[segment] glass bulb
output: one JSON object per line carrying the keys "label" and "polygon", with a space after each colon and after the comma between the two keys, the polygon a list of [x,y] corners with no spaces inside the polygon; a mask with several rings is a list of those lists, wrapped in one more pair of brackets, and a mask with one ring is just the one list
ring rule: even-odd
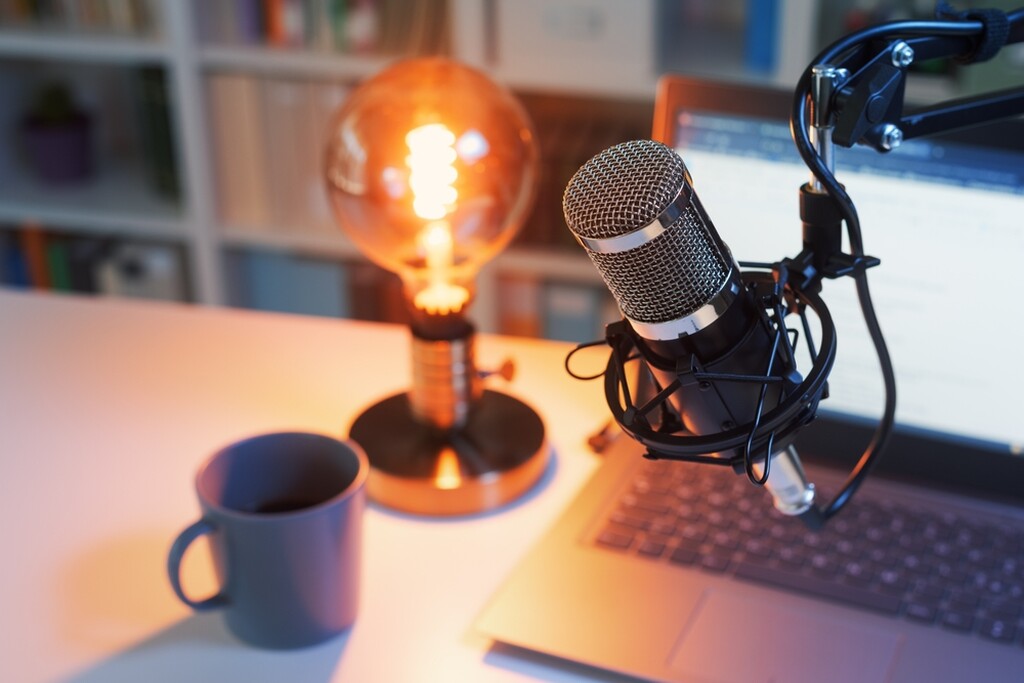
{"label": "glass bulb", "polygon": [[473,297],[475,277],[481,267],[509,243],[523,223],[532,202],[539,169],[535,136],[526,112],[511,94],[477,70],[445,58],[418,58],[399,62],[358,86],[333,118],[326,154],[325,175],[335,221],[371,260],[401,276],[407,300],[415,311],[435,316],[462,312]]}

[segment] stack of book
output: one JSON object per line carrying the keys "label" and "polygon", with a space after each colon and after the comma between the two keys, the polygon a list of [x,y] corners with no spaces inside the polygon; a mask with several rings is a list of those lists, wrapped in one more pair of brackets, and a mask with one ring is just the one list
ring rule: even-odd
{"label": "stack of book", "polygon": [[581,343],[603,338],[605,325],[622,317],[614,300],[603,284],[584,283],[522,273],[506,273],[497,277],[498,300],[497,332],[510,335],[536,337]]}
{"label": "stack of book", "polygon": [[36,224],[18,227],[0,226],[0,282],[8,287],[179,301],[187,301],[191,299],[180,246],[156,241],[97,235],[73,235],[44,229]]}
{"label": "stack of book", "polygon": [[450,41],[447,0],[285,0],[221,0],[217,2],[196,2],[201,40],[206,44],[257,46],[357,54],[395,55],[448,54]]}
{"label": "stack of book", "polygon": [[401,283],[395,275],[363,260],[339,260],[261,249],[239,249],[228,253],[226,266],[230,304],[261,310],[398,323],[408,322]]}
{"label": "stack of book", "polygon": [[156,22],[150,0],[0,0],[0,25],[7,27],[44,30],[63,30],[75,32],[127,35],[148,35],[156,32]]}
{"label": "stack of book", "polygon": [[207,83],[211,136],[220,223],[232,232],[300,231],[308,233],[334,231],[322,175],[322,157],[331,116],[347,94],[346,87],[319,82],[271,78],[216,71],[208,76]]}

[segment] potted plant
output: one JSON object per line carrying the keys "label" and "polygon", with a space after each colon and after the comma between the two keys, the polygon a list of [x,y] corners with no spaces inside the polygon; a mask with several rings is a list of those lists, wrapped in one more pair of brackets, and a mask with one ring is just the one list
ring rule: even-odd
{"label": "potted plant", "polygon": [[43,87],[37,94],[31,108],[22,123],[22,136],[29,164],[39,178],[47,182],[64,183],[84,180],[90,177],[93,170],[92,129],[90,116],[76,106],[69,88],[62,83],[52,83]]}

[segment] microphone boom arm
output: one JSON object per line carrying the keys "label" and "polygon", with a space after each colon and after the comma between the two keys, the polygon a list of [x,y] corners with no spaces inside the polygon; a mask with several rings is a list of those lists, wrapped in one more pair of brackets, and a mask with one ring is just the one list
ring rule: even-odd
{"label": "microphone boom arm", "polygon": [[[916,59],[956,58],[966,63],[988,59],[1008,43],[1024,42],[1024,8],[1005,13],[992,9],[952,15],[947,7],[941,10],[950,19],[892,22],[871,27],[842,38],[824,50],[803,73],[795,89],[790,128],[797,150],[812,173],[812,181],[801,188],[801,217],[804,223],[804,250],[798,257],[784,261],[791,270],[801,275],[796,288],[810,292],[818,291],[822,277],[853,277],[867,328],[875,346],[884,385],[885,403],[873,437],[832,502],[822,508],[813,508],[804,521],[822,525],[846,504],[871,471],[889,439],[895,421],[896,387],[893,367],[871,300],[865,269],[878,264],[878,260],[865,255],[857,212],[852,200],[833,174],[832,143],[848,147],[861,142],[885,153],[907,139],[976,125],[1024,113],[1024,87],[943,103],[904,117],[902,110],[907,67]],[[841,224],[845,222],[851,253],[841,251]]]}
{"label": "microphone boom arm", "polygon": [[[825,52],[814,64],[827,65],[845,75],[837,87],[828,93],[830,102],[814,102],[835,116],[834,142],[846,147],[862,143],[882,152],[890,151],[903,140],[952,131],[1024,114],[1024,86],[953,100],[930,106],[903,116],[906,71],[913,62],[951,58],[970,63],[987,59],[1007,44],[1024,42],[1024,8],[1006,15],[1001,13],[984,21],[893,22],[868,29],[863,43],[843,56],[837,55],[846,40],[840,42],[839,47]],[[956,31],[954,35],[912,36],[916,33],[930,30],[945,33]],[[958,33],[980,23],[982,29],[973,35]],[[887,27],[889,38],[872,37]]]}

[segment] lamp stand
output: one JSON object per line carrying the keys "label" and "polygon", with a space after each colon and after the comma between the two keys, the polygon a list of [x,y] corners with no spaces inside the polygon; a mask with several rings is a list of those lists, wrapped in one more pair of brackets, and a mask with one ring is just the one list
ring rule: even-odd
{"label": "lamp stand", "polygon": [[514,500],[528,491],[542,476],[550,459],[542,421],[535,411],[518,399],[483,387],[474,362],[474,335],[471,331],[455,339],[429,339],[413,333],[412,346],[413,384],[409,391],[390,396],[366,409],[353,423],[349,434],[366,452],[372,466],[367,489],[371,498],[383,505],[409,513],[445,516],[470,514],[495,509]]}

